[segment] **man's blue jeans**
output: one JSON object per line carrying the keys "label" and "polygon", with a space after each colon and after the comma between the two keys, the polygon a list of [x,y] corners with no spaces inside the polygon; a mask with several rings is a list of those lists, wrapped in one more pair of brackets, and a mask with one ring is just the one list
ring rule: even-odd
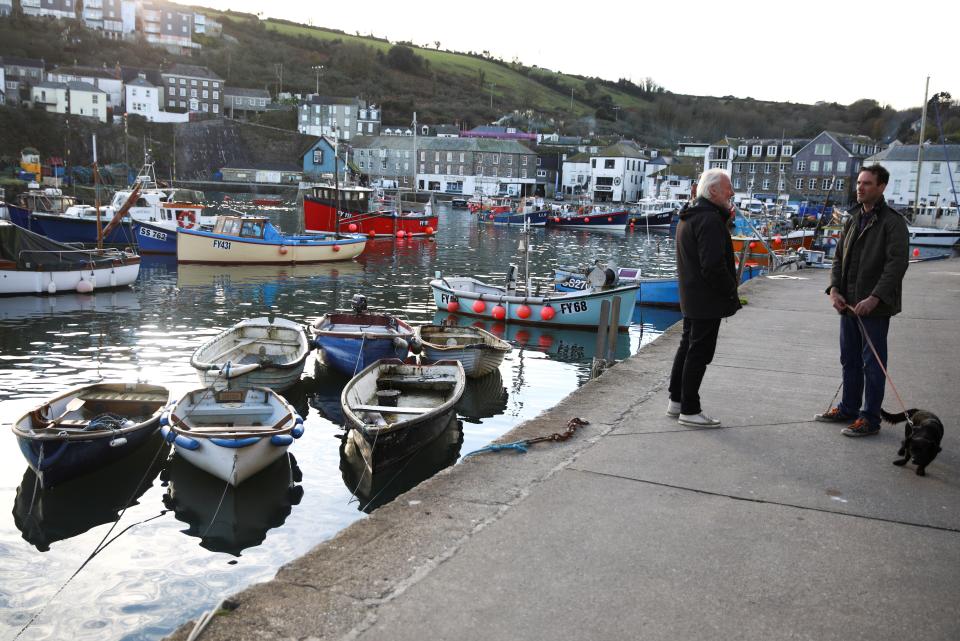
{"label": "man's blue jeans", "polygon": [[[850,313],[841,315],[840,342],[840,351],[842,370],[843,392],[839,410],[844,415],[862,417],[870,426],[880,426],[880,412],[885,390],[885,376],[862,332],[858,317]],[[885,369],[887,362],[887,339],[890,317],[859,317]]]}

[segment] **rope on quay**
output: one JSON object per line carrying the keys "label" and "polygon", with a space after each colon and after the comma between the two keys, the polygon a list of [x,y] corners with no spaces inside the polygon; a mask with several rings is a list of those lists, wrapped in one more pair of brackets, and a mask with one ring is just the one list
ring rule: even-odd
{"label": "rope on quay", "polygon": [[486,452],[497,452],[505,450],[514,450],[525,454],[528,450],[528,446],[535,443],[548,441],[557,442],[565,441],[572,437],[574,433],[578,428],[589,424],[589,421],[582,419],[578,417],[574,417],[568,421],[565,431],[545,436],[537,437],[513,442],[500,444],[491,444],[482,448],[467,453],[463,458]]}

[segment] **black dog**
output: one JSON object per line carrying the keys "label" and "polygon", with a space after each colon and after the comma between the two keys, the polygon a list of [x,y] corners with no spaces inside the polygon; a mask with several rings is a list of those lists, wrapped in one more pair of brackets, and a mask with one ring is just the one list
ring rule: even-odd
{"label": "black dog", "polygon": [[941,450],[940,445],[944,432],[943,424],[938,417],[929,411],[917,409],[911,409],[899,414],[889,414],[881,409],[881,416],[887,421],[894,424],[904,421],[909,417],[912,424],[905,425],[905,436],[897,453],[904,458],[893,461],[894,465],[903,466],[911,460],[917,465],[916,474],[921,476],[925,475],[925,469],[934,459]]}

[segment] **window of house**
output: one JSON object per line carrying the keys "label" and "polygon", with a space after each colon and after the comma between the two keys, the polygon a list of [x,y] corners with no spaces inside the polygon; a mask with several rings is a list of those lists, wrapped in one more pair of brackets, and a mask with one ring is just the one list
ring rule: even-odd
{"label": "window of house", "polygon": [[409,165],[408,161],[403,163],[404,171],[408,171],[409,169]]}
{"label": "window of house", "polygon": [[771,189],[770,188],[770,180],[768,179],[764,179],[762,183],[762,189],[767,190]]}
{"label": "window of house", "polygon": [[198,92],[197,89],[193,89],[193,87],[190,91],[190,95],[192,98],[196,98],[198,96]]}
{"label": "window of house", "polygon": [[176,105],[176,101],[174,100],[168,100],[168,107],[175,107]]}
{"label": "window of house", "polygon": [[810,164],[810,171],[813,172],[819,171],[819,161],[811,161]]}
{"label": "window of house", "polygon": [[187,105],[186,101],[182,100],[178,102],[180,103],[179,104],[180,108],[186,108],[187,106]]}
{"label": "window of house", "polygon": [[131,95],[135,97],[137,96],[137,90],[136,88],[132,88],[131,91]]}
{"label": "window of house", "polygon": [[747,147],[746,145],[742,145],[738,147],[737,155],[740,156],[746,156],[747,154]]}
{"label": "window of house", "polygon": [[[421,161],[425,161],[426,153],[425,151],[421,151],[420,155],[420,159]],[[422,167],[421,170],[422,171],[423,171]]]}
{"label": "window of house", "polygon": [[209,94],[208,90],[202,90],[202,96],[204,99],[208,99],[208,94]]}
{"label": "window of house", "polygon": [[931,173],[934,174],[940,174],[941,170],[941,163],[939,162],[933,162],[932,164],[932,168]]}
{"label": "window of house", "polygon": [[425,164],[421,162],[419,172],[421,173],[425,173]]}
{"label": "window of house", "polygon": [[440,172],[440,166],[439,164],[435,164],[434,167],[434,174],[439,174]]}
{"label": "window of house", "polygon": [[357,133],[363,133],[363,123],[359,122],[357,124]]}
{"label": "window of house", "polygon": [[447,162],[452,162],[453,160],[453,153],[449,151],[447,152],[447,156],[446,158]]}
{"label": "window of house", "polygon": [[93,94],[92,97],[92,103],[94,104],[98,104],[99,98],[99,96],[95,94]]}
{"label": "window of house", "polygon": [[749,166],[749,173],[754,174],[752,173],[756,173],[756,164],[754,163],[750,163]]}
{"label": "window of house", "polygon": [[764,168],[764,173],[766,174],[770,174],[772,170],[772,165],[769,163],[765,163]]}
{"label": "window of house", "polygon": [[365,167],[364,160],[363,162],[362,160],[358,162],[358,165],[360,169],[364,169]]}
{"label": "window of house", "polygon": [[741,178],[739,177],[735,177],[733,181],[733,186],[736,190],[741,188]]}
{"label": "window of house", "polygon": [[755,156],[760,156],[762,153],[762,145],[754,145],[752,148],[752,155]]}
{"label": "window of house", "polygon": [[847,168],[847,162],[845,161],[837,161],[837,171],[841,173],[842,173],[846,172]]}
{"label": "window of house", "polygon": [[201,107],[203,112],[207,112],[209,109],[209,104],[207,103],[201,103]]}
{"label": "window of house", "polygon": [[493,164],[499,164],[500,156],[499,154],[494,154],[493,157]]}
{"label": "window of house", "polygon": [[591,159],[591,167],[595,169],[596,167],[596,159]]}
{"label": "window of house", "polygon": [[[538,169],[537,172],[537,177],[540,178],[545,178],[547,174],[546,170],[542,169]],[[525,169],[524,172],[525,174]]]}
{"label": "window of house", "polygon": [[844,190],[845,180],[843,179],[837,179],[835,189],[842,192]]}
{"label": "window of house", "polygon": [[806,169],[806,162],[804,161],[798,161],[797,164],[797,170],[800,171],[805,171]]}
{"label": "window of house", "polygon": [[799,190],[803,189],[803,179],[796,179],[795,188]]}
{"label": "window of house", "polygon": [[815,145],[814,154],[819,156],[822,155],[832,155],[832,143],[820,143]]}
{"label": "window of house", "polygon": [[829,190],[831,187],[831,180],[829,179],[823,179],[821,183],[821,189],[825,190]]}
{"label": "window of house", "polygon": [[811,189],[816,189],[817,180],[814,178],[812,178],[808,180],[808,188]]}
{"label": "window of house", "polygon": [[776,156],[777,154],[777,146],[775,145],[769,145],[767,148],[767,155],[770,156]]}
{"label": "window of house", "polygon": [[604,169],[614,169],[615,167],[615,159],[605,159],[604,162]]}
{"label": "window of house", "polygon": [[179,84],[182,85],[186,85],[186,79],[184,78],[180,78],[179,80]]}
{"label": "window of house", "polygon": [[782,155],[787,156],[791,156],[792,154],[792,145],[784,145],[782,149]]}
{"label": "window of house", "polygon": [[193,79],[191,79],[190,84],[195,87],[198,83],[197,84],[197,80]]}
{"label": "window of house", "polygon": [[824,161],[823,164],[823,171],[826,172],[832,172],[833,170],[833,161]]}

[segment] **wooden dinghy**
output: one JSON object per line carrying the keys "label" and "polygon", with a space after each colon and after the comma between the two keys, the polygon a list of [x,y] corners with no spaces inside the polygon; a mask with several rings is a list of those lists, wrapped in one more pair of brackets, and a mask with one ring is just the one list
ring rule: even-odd
{"label": "wooden dinghy", "polygon": [[12,429],[22,453],[37,476],[41,486],[45,488],[101,467],[132,452],[156,430],[161,413],[169,401],[169,391],[164,387],[139,383],[100,383],[75,388],[43,403],[14,422]]}
{"label": "wooden dinghy", "polygon": [[303,420],[289,403],[273,391],[265,387],[240,390],[214,390],[210,388],[191,391],[173,405],[160,419],[162,434],[166,440],[173,443],[177,454],[193,465],[235,486],[262,470],[283,455],[294,440],[303,434]]}
{"label": "wooden dinghy", "polygon": [[378,361],[365,369],[347,383],[341,394],[341,404],[349,433],[370,470],[377,471],[410,455],[442,433],[455,413],[455,406],[463,394],[466,379],[462,365],[457,361],[444,361],[427,365],[406,364],[393,358]]}
{"label": "wooden dinghy", "polygon": [[245,320],[222,332],[199,347],[191,357],[191,364],[197,371],[202,385],[208,387],[246,389],[262,386],[281,391],[290,387],[298,381],[302,373],[310,347],[304,328],[296,322],[282,318],[259,317]]}
{"label": "wooden dinghy", "polygon": [[420,341],[424,355],[431,361],[450,360],[459,361],[462,365],[466,376],[474,378],[483,376],[497,369],[511,348],[509,343],[480,328],[472,327],[461,327],[446,325],[422,325],[415,329],[416,338]]}

